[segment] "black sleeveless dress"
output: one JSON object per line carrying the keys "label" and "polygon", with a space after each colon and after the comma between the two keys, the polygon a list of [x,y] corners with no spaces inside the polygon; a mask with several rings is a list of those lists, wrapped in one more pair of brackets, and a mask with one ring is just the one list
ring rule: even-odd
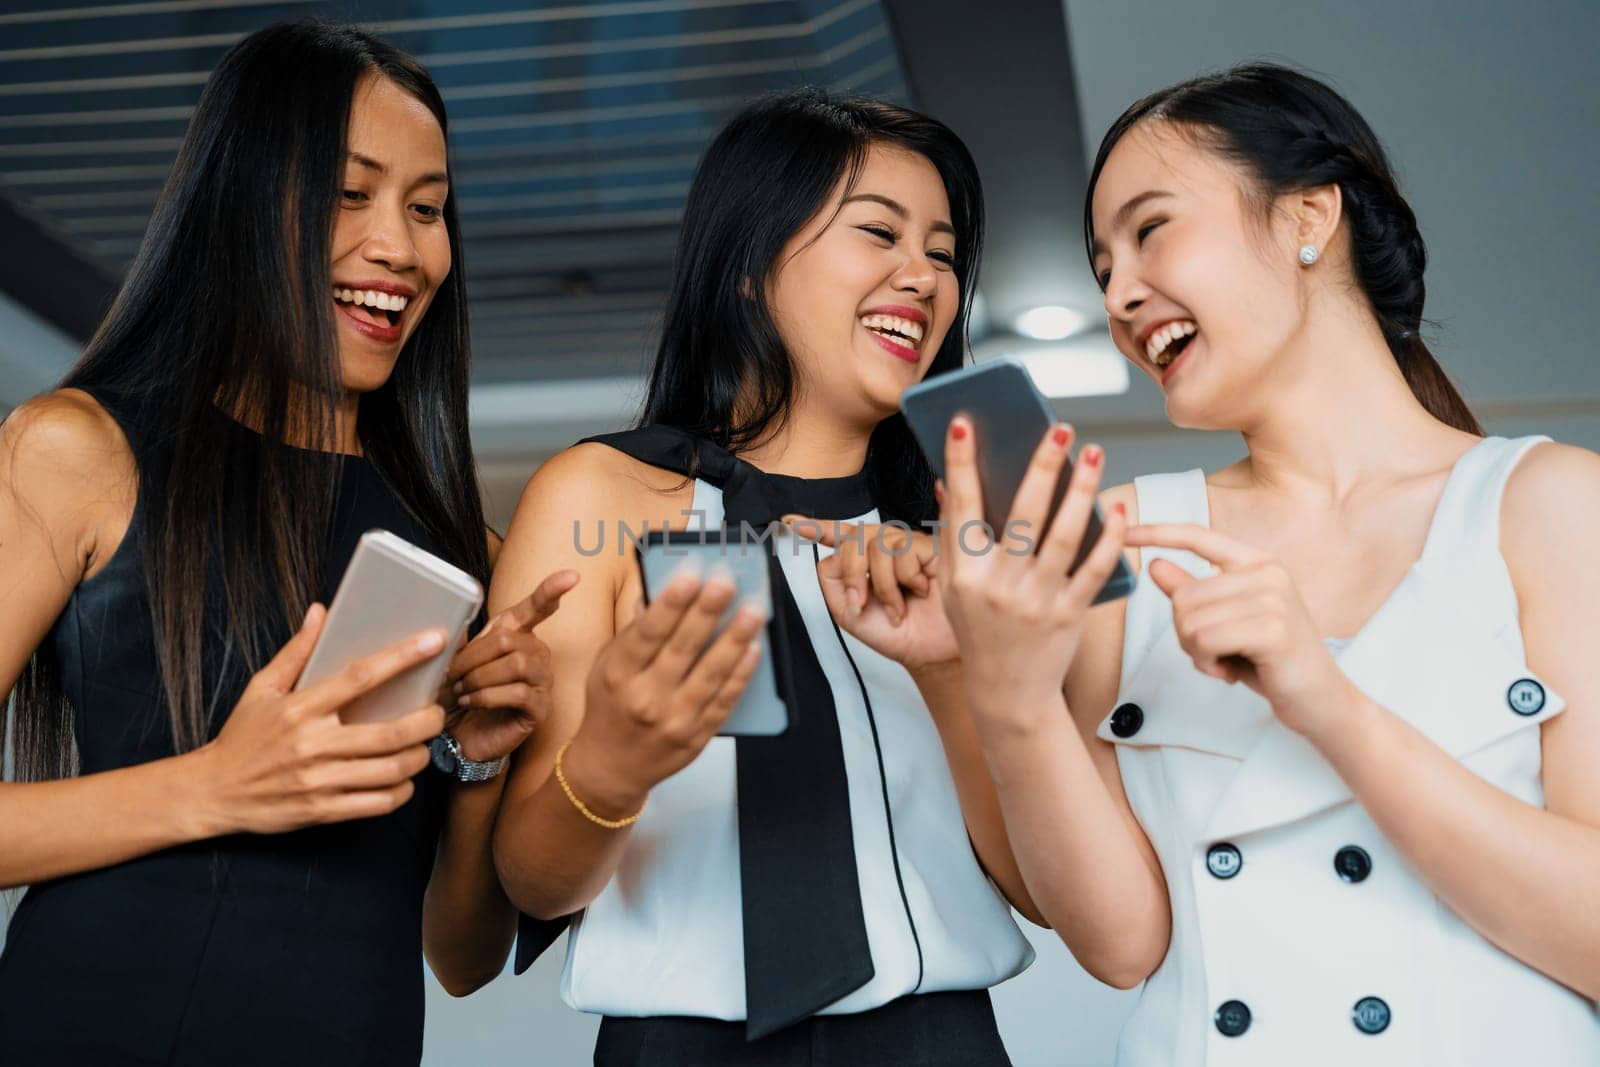
{"label": "black sleeveless dress", "polygon": [[[30,888],[13,916],[0,960],[0,1065],[416,1064],[421,1058],[424,993],[421,942],[422,905],[443,812],[445,780],[425,767],[410,801],[391,815],[274,835],[239,835],[200,842]],[[124,540],[104,569],[77,587],[44,645],[73,704],[82,775],[153,761],[174,752],[167,707],[159,677],[141,559],[146,485]],[[421,528],[369,462],[343,456],[340,496],[326,556],[323,601],[332,595],[362,532],[380,526],[433,551]],[[219,595],[207,602],[205,680],[215,736],[249,680],[243,664],[220,647],[227,622]],[[130,406],[95,396],[118,420],[134,450],[157,447]],[[290,634],[284,619],[261,620],[276,649]],[[243,455],[257,437],[238,426]]]}

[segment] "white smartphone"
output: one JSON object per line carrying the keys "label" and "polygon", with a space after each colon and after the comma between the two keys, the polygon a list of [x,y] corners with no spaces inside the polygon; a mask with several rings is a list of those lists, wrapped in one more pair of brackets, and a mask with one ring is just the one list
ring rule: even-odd
{"label": "white smartphone", "polygon": [[482,586],[470,575],[389,531],[374,529],[362,535],[332,601],[321,634],[295,689],[304,689],[330,677],[354,661],[380,651],[425,630],[440,629],[448,636],[440,652],[367,692],[342,710],[344,723],[388,721],[434,703],[438,689],[464,629],[477,612],[483,598]]}
{"label": "white smartphone", "polygon": [[703,578],[722,576],[733,582],[736,592],[707,645],[724,631],[740,606],[749,602],[762,610],[769,621],[756,639],[761,653],[755,671],[742,696],[717,733],[726,736],[776,736],[788,730],[791,701],[774,663],[774,651],[786,649],[782,617],[774,610],[772,589],[774,560],[769,543],[735,535],[725,537],[723,531],[669,531],[651,530],[640,540],[638,560],[647,605],[680,569],[690,569]]}

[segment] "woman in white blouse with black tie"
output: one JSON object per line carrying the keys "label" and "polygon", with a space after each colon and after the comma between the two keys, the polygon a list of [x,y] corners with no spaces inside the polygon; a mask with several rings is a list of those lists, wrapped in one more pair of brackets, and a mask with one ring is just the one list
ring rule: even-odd
{"label": "woman in white blouse with black tie", "polygon": [[[1600,1063],[1600,909],[1600,678],[1591,667],[1600,632],[1600,458],[1538,438],[1486,438],[1418,337],[1424,300],[1422,239],[1374,134],[1349,104],[1320,81],[1260,64],[1177,85],[1134,104],[1105,137],[1091,178],[1087,233],[1115,344],[1162,389],[1175,425],[1241,432],[1249,457],[1223,470],[1151,476],[1106,492],[1107,534],[1075,578],[1064,579],[1104,463],[1095,445],[1082,448],[1070,493],[1037,556],[941,554],[935,583],[958,644],[966,701],[998,788],[1004,822],[1031,897],[1087,970],[1115,986],[1146,984],[1118,1051],[1121,1065],[1344,1063],[1413,1064]],[[957,526],[978,514],[972,428],[960,418],[949,428],[944,518]],[[1070,440],[1065,427],[1043,442],[1011,518],[1041,524]],[[1087,610],[1125,535],[1144,571],[1128,602]],[[907,622],[926,627],[933,599],[907,595]],[[885,631],[873,608],[847,624],[862,634]],[[824,566],[859,583],[862,560]]]}
{"label": "woman in white blouse with black tie", "polygon": [[[636,429],[585,441],[544,465],[524,492],[493,582],[491,608],[564,559],[583,579],[545,628],[556,671],[554,717],[518,755],[497,827],[496,861],[511,897],[545,925],[524,924],[519,964],[562,917],[573,916],[562,994],[572,1007],[604,1015],[595,1057],[598,1064],[845,1064],[970,1067],[1008,1063],[986,990],[1026,968],[1033,955],[998,884],[1025,913],[1032,912],[998,826],[980,825],[970,845],[963,811],[994,802],[980,764],[947,765],[942,724],[923,701],[921,679],[833,626],[815,575],[819,549],[783,533],[775,542],[774,607],[784,622],[773,665],[790,686],[790,729],[778,738],[712,737],[740,686],[681,681],[733,590],[713,580],[656,657],[632,654],[641,592],[637,562],[617,542],[619,528],[763,530],[793,511],[822,519],[919,521],[933,512],[932,475],[896,409],[906,386],[960,365],[983,225],[978,172],[962,142],[938,121],[894,105],[801,90],[760,99],[733,119],[708,147],[688,196],[675,276],[644,416]],[[644,614],[685,602],[691,590],[670,585]],[[747,607],[727,633],[754,633]]]}

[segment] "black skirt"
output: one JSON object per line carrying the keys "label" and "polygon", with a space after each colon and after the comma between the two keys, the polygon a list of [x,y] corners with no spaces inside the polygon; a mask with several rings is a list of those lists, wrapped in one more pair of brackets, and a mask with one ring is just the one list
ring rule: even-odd
{"label": "black skirt", "polygon": [[898,1067],[1011,1067],[1001,1040],[987,989],[911,995],[870,1011],[841,1015],[818,1015],[755,1042],[745,1041],[745,1023],[681,1016],[603,1018],[594,1055],[595,1067]]}

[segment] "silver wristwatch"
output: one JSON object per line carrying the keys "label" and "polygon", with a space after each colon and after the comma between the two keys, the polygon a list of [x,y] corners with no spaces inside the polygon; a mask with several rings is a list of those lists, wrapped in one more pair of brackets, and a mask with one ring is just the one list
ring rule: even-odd
{"label": "silver wristwatch", "polygon": [[458,742],[447,730],[429,742],[433,766],[460,782],[471,783],[487,781],[499,775],[508,763],[508,757],[504,756],[488,761],[473,761],[465,758]]}

